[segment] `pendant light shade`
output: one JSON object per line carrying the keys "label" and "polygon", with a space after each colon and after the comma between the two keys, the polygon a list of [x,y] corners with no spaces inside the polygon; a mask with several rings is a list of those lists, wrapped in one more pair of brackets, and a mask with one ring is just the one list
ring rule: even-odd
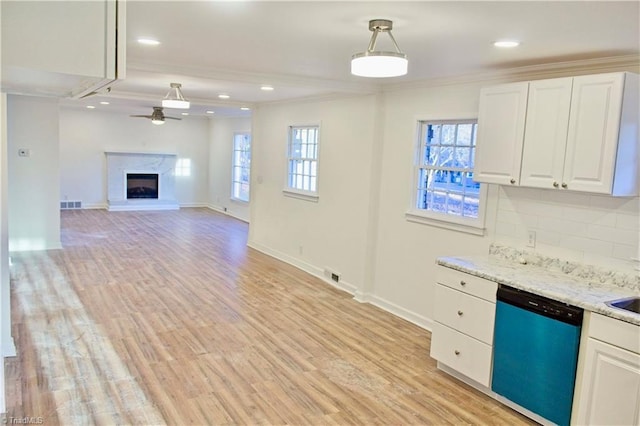
{"label": "pendant light shade", "polygon": [[162,102],[162,106],[166,108],[189,109],[190,105],[190,102],[186,100],[182,94],[181,89],[181,83],[170,83],[171,88],[165,97]]}
{"label": "pendant light shade", "polygon": [[[392,21],[381,19],[369,20],[369,30],[373,32],[368,48],[365,52],[357,53],[352,56],[351,65],[351,73],[358,76],[378,78],[401,76],[406,74],[408,69],[408,63],[407,56],[401,52],[396,41],[391,32],[392,26]],[[387,33],[394,45],[396,52],[382,51],[376,51],[375,47],[377,39],[379,33]]]}

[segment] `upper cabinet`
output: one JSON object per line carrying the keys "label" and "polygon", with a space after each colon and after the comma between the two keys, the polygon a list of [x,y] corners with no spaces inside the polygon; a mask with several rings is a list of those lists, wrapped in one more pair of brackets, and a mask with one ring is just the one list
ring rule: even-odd
{"label": "upper cabinet", "polygon": [[125,2],[117,0],[96,1],[38,2],[4,1],[0,3],[2,42],[2,91],[10,93],[76,98],[107,87],[116,80],[124,78],[125,70],[125,48],[126,44],[125,29]]}
{"label": "upper cabinet", "polygon": [[523,82],[483,88],[480,95],[480,106],[478,118],[478,127],[477,144],[474,171],[474,180],[481,182],[514,185],[519,183],[520,170],[527,103],[528,83]]}
{"label": "upper cabinet", "polygon": [[[510,118],[504,114],[498,119],[493,106],[495,99],[485,100],[486,88],[481,94],[475,179],[482,182],[607,194],[621,196],[638,196],[638,169],[640,161],[638,114],[638,75],[629,73],[610,73],[604,74],[534,81],[520,84],[527,85],[526,102],[526,112],[523,119],[514,116],[508,124],[499,122]],[[500,134],[511,136],[513,128],[523,126],[522,137],[519,133],[510,138],[490,138],[485,135]],[[507,162],[512,172],[508,179],[496,179],[494,175],[505,172]],[[519,149],[522,155],[516,158],[517,166],[513,165],[512,152]],[[483,120],[483,116],[490,116],[487,120]]]}

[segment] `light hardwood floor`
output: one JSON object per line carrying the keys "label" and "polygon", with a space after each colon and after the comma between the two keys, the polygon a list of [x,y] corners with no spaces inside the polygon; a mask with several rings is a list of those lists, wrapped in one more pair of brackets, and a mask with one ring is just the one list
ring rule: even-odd
{"label": "light hardwood floor", "polygon": [[168,212],[111,212],[92,210],[62,212],[62,250],[14,254],[12,270],[13,333],[19,356],[5,361],[9,423],[29,417],[45,424],[244,424],[276,424],[311,425],[338,424],[383,425],[438,424],[534,424],[521,415],[437,370],[429,355],[430,333],[371,305],[358,303],[349,295],[316,278],[247,247],[247,224],[206,209],[186,209]]}

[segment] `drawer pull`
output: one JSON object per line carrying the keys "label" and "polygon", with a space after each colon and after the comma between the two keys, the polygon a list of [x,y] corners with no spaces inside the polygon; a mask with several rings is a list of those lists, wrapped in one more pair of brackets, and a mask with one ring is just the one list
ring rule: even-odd
{"label": "drawer pull", "polygon": [[465,286],[467,283],[463,280],[461,280],[460,283],[461,286]]}
{"label": "drawer pull", "polygon": [[460,351],[458,350],[456,350],[454,351],[455,355],[460,355]]}
{"label": "drawer pull", "polygon": [[463,311],[459,310],[457,312],[458,316],[462,316],[463,315]]}

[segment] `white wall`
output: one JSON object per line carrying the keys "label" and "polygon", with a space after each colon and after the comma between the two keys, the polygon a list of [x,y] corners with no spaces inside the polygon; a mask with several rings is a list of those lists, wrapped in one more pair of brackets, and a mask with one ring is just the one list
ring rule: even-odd
{"label": "white wall", "polygon": [[83,201],[83,207],[107,207],[106,166],[105,150],[137,152],[175,153],[180,158],[190,158],[192,165],[191,176],[176,176],[176,198],[181,206],[205,206],[208,202],[207,184],[209,151],[208,132],[208,119],[199,117],[186,117],[179,121],[168,121],[162,126],[153,125],[148,119],[132,118],[125,114],[106,111],[63,107],[60,111],[60,190],[61,200]]}
{"label": "white wall", "polygon": [[[639,198],[620,198],[544,190],[487,185],[485,234],[480,236],[407,221],[404,215],[411,205],[417,120],[422,119],[477,118],[480,87],[528,77],[521,75],[486,81],[471,81],[390,89],[381,95],[349,99],[259,106],[254,115],[254,138],[250,243],[264,251],[318,275],[327,267],[337,268],[347,283],[344,288],[354,293],[359,300],[368,301],[429,329],[433,312],[433,293],[436,270],[435,258],[440,256],[487,254],[489,245],[494,241],[520,248],[526,247],[528,229],[536,230],[538,238],[537,253],[598,265],[636,274],[631,257],[638,257],[640,218]],[[322,120],[320,202],[316,204],[284,197],[281,191],[285,183],[287,126]],[[568,71],[554,70],[551,76],[538,71],[531,79],[553,77],[576,73],[576,69]],[[624,71],[613,69],[601,69],[597,72]]]}
{"label": "white wall", "polygon": [[[10,95],[7,102],[8,192],[9,250],[39,250],[60,248],[60,220],[59,207],[60,181],[58,100],[57,99]],[[18,149],[27,149],[31,152],[29,157],[18,157]]]}
{"label": "white wall", "polygon": [[[444,229],[433,226],[406,221],[405,214],[411,205],[413,192],[413,170],[416,141],[416,128],[418,119],[477,118],[480,84],[469,84],[402,90],[386,93],[385,107],[377,247],[373,293],[370,297],[373,302],[426,327],[430,325],[433,309],[433,286],[436,268],[435,257],[451,255],[483,254],[488,252],[489,238]],[[489,206],[493,203],[493,191],[490,192]],[[491,217],[491,206],[487,215]],[[487,225],[491,226],[491,220],[487,220]]]}
{"label": "white wall", "polygon": [[228,214],[245,221],[249,222],[249,203],[231,199],[233,138],[235,133],[251,133],[251,118],[247,117],[232,118],[226,117],[215,117],[209,119],[209,191],[209,206],[214,209],[224,211]]}
{"label": "white wall", "polygon": [[[363,286],[367,262],[366,250],[369,212],[372,208],[370,191],[371,181],[372,144],[374,139],[374,119],[377,101],[375,96],[363,96],[337,100],[263,105],[253,111],[252,182],[252,196],[250,238],[251,245],[321,276],[327,267],[341,274],[342,285],[354,291]],[[286,157],[289,126],[320,123],[319,158],[318,203],[289,197],[283,194],[287,171]]]}

